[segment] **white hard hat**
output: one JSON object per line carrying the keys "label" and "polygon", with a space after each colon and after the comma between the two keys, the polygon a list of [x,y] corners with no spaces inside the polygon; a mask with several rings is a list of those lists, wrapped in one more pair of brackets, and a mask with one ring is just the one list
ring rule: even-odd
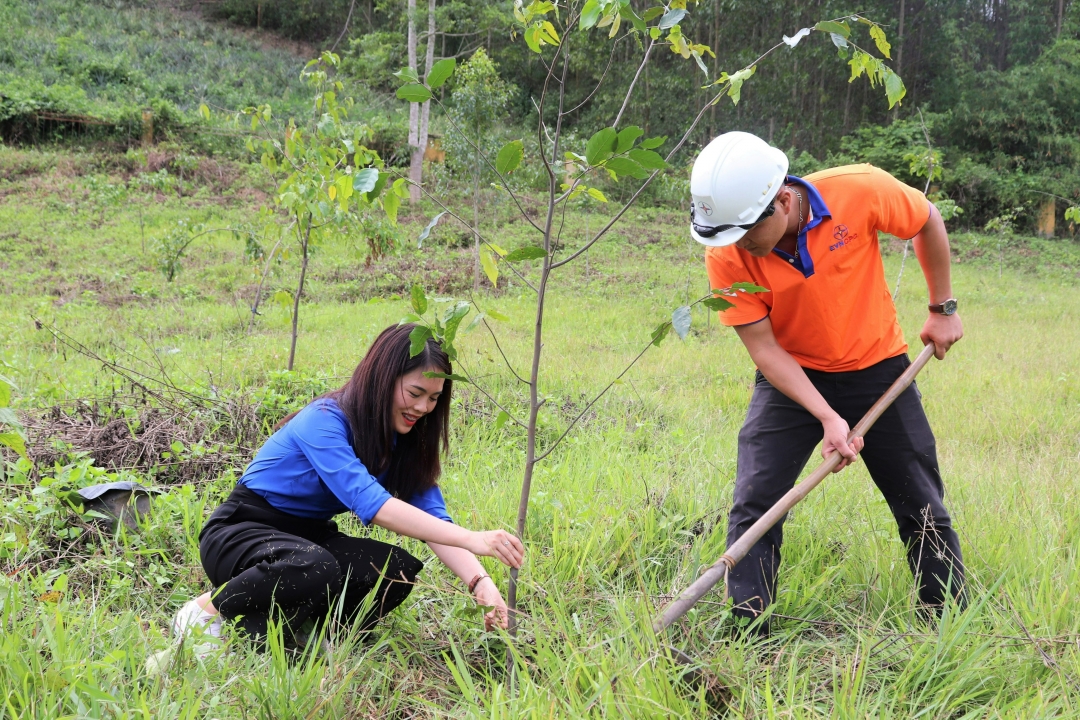
{"label": "white hard hat", "polygon": [[724,246],[737,242],[752,224],[759,220],[783,185],[788,167],[788,160],[784,152],[770,146],[763,140],[749,133],[735,131],[722,134],[711,141],[699,154],[693,166],[690,185],[693,203],[691,213],[691,234],[698,242],[708,246]]}

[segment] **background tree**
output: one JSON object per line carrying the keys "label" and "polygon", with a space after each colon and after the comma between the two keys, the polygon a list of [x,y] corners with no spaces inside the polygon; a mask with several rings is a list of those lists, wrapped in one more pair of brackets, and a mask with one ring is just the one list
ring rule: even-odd
{"label": "background tree", "polygon": [[[691,328],[692,308],[699,304],[716,311],[734,306],[728,298],[738,293],[765,290],[749,282],[713,289],[710,294],[675,309],[670,318],[658,324],[628,365],[612,378],[552,440],[541,443],[537,432],[540,409],[546,404],[541,375],[547,293],[558,271],[582,256],[614,227],[696,131],[711,107],[727,96],[737,106],[744,85],[764,58],[785,46],[793,48],[815,29],[830,38],[829,46],[850,62],[850,82],[865,74],[872,86],[882,86],[891,106],[904,98],[904,84],[882,59],[855,44],[854,27],[865,26],[878,52],[888,58],[889,46],[882,28],[858,15],[819,22],[781,40],[737,71],[712,77],[704,61],[712,51],[684,32],[680,23],[687,15],[686,3],[675,0],[668,6],[651,9],[639,16],[625,0],[568,0],[559,4],[537,0],[526,6],[518,1],[514,7],[515,26],[529,52],[539,57],[546,74],[536,101],[536,127],[528,142],[510,141],[495,154],[485,151],[476,123],[480,121],[480,89],[493,84],[494,67],[480,50],[460,72],[450,117],[468,108],[452,126],[475,155],[476,167],[493,173],[534,233],[535,243],[508,253],[485,237],[475,223],[472,228],[477,243],[485,243],[485,272],[494,286],[501,268],[508,267],[536,292],[535,317],[530,369],[520,373],[506,357],[480,306],[472,324],[482,323],[491,332],[512,378],[527,388],[528,399],[523,408],[512,402],[501,402],[485,389],[463,360],[456,365],[463,374],[452,379],[471,382],[500,409],[499,422],[510,420],[526,428],[524,467],[516,526],[518,535],[524,538],[535,467],[554,452],[581,418],[632,368],[651,346],[659,345],[672,329],[684,339]],[[664,137],[648,137],[644,129],[623,119],[650,59],[664,54],[690,60],[707,78],[708,95],[673,144]],[[570,140],[564,120],[582,107],[568,102],[570,69],[575,65],[574,46],[602,47],[613,53],[629,39],[640,49],[636,68],[611,116],[584,142]],[[591,190],[586,180],[602,173],[614,181],[632,179],[636,188],[594,235],[573,247],[563,234],[567,205]],[[469,306],[461,302],[425,323],[428,302],[421,288],[413,288],[413,313],[402,320],[418,323],[413,344],[418,352],[428,336],[453,338]],[[542,165],[546,188],[543,213],[533,221],[506,178],[526,160]],[[398,96],[418,102],[433,96],[430,77],[427,86],[413,82],[399,90]],[[517,629],[518,572],[512,569],[508,596],[512,635]],[[540,261],[539,277],[529,281],[514,265],[524,261]],[[453,212],[440,197],[428,196],[446,212]],[[665,103],[682,103],[682,97],[664,94]],[[603,77],[585,101],[586,105],[603,85]],[[473,89],[460,106],[457,94]],[[477,139],[468,138],[469,130],[477,131]],[[514,663],[512,651],[507,656],[508,666]]]}
{"label": "background tree", "polygon": [[339,95],[344,85],[329,74],[341,61],[336,54],[325,52],[305,66],[303,76],[315,91],[311,116],[299,122],[291,118],[280,132],[275,132],[270,124],[273,116],[269,105],[245,108],[238,117],[250,117],[251,131],[261,135],[260,140],[248,139],[248,151],[261,153],[261,165],[279,180],[274,201],[290,220],[283,232],[293,234],[301,262],[295,291],[291,298],[292,311],[290,347],[287,369],[293,370],[297,345],[299,313],[311,251],[320,243],[357,226],[362,216],[377,202],[382,205],[388,217],[395,223],[401,199],[408,196],[404,179],[396,181],[391,191],[378,199],[388,180],[388,173],[378,170],[383,164],[378,154],[364,145],[371,133],[366,124],[349,121],[348,114],[354,103],[351,97]]}
{"label": "background tree", "polygon": [[469,60],[456,68],[453,80],[453,86],[447,118],[454,131],[448,133],[444,141],[448,159],[455,171],[471,178],[474,246],[474,288],[479,287],[481,262],[479,224],[479,210],[481,183],[491,173],[486,159],[498,151],[499,143],[492,131],[504,117],[513,88],[500,78],[497,67],[481,47]]}

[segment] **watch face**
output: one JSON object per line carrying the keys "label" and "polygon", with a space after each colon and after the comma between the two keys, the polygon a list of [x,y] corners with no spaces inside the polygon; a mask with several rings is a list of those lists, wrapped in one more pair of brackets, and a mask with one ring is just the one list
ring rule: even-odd
{"label": "watch face", "polygon": [[949,299],[942,303],[942,314],[946,315],[950,315],[954,314],[957,310],[957,300],[953,299]]}

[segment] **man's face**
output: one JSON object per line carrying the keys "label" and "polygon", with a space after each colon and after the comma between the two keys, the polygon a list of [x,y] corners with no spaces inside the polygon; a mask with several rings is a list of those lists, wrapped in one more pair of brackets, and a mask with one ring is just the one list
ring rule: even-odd
{"label": "man's face", "polygon": [[774,214],[757,224],[749,230],[736,242],[736,246],[756,257],[765,257],[769,255],[787,232],[788,226],[788,215],[791,208],[791,191],[785,187],[777,194]]}

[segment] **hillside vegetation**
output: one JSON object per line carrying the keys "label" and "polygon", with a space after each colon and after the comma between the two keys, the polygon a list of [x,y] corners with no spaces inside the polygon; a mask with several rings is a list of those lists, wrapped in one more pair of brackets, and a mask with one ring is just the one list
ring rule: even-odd
{"label": "hillside vegetation", "polygon": [[[1080,716],[1080,244],[1062,215],[1054,238],[1034,237],[1034,215],[1050,192],[1058,215],[1077,202],[1077,3],[906,3],[910,99],[890,115],[877,88],[866,95],[822,32],[793,54],[779,53],[745,84],[740,105],[724,102],[607,236],[560,271],[547,296],[536,441],[544,448],[582,420],[536,469],[521,576],[519,636],[483,631],[482,610],[425,545],[341,516],[342,530],[400,544],[426,564],[412,595],[366,639],[342,632],[327,655],[288,655],[278,634],[262,654],[226,626],[223,647],[203,658],[169,631],[175,610],[210,587],[199,557],[198,533],[281,417],[345,382],[376,335],[411,312],[410,293],[419,285],[437,310],[466,299],[483,310],[500,343],[481,325],[458,335],[456,369],[478,380],[453,386],[450,447],[440,482],[455,521],[469,528],[513,528],[527,429],[499,409],[528,407],[528,389],[505,368],[529,366],[542,259],[535,252],[549,178],[531,144],[508,180],[481,173],[472,148],[445,133],[450,117],[469,121],[484,148],[538,135],[529,108],[542,66],[509,31],[510,4],[439,0],[438,53],[478,59],[446,82],[432,120],[447,162],[426,162],[421,200],[389,195],[408,160],[408,104],[392,99],[402,58],[404,0],[206,3],[206,17],[147,1],[1,2],[0,107],[0,441],[26,440],[0,446],[0,718],[897,718],[1064,718]],[[653,348],[653,329],[708,290],[701,247],[687,233],[688,162],[709,132],[737,127],[756,131],[790,150],[799,174],[830,162],[871,161],[965,210],[950,220],[954,276],[966,337],[918,378],[967,568],[969,607],[926,621],[891,514],[861,462],[829,478],[789,515],[771,638],[757,642],[738,634],[722,593],[710,594],[662,639],[687,652],[716,683],[693,683],[654,637],[651,618],[725,551],[738,437],[754,382],[754,366],[736,335],[700,305],[689,311],[690,328]],[[332,163],[338,175],[362,166],[385,185],[382,197],[338,216],[324,189],[305,212],[338,220],[310,248],[301,305],[293,305],[302,263],[293,221],[276,201],[287,173],[233,112],[267,102],[259,137],[296,142],[288,118],[319,122],[289,42],[331,46],[352,7],[335,100],[357,99],[344,130],[380,153]],[[738,68],[746,43],[756,50],[836,7],[723,1],[691,3],[687,28],[718,47],[715,68]],[[702,82],[700,67],[667,53],[628,112],[655,137],[684,122]],[[557,242],[565,257],[589,240],[635,190],[595,165],[586,191],[562,205]],[[883,263],[908,343],[915,350],[926,313],[926,286],[904,241],[881,237]],[[80,487],[131,480],[160,490],[135,528],[109,529],[73,495]],[[582,149],[618,98],[605,93],[573,117],[562,147]],[[470,220],[504,252],[497,279],[480,270],[474,233],[453,215]],[[611,71],[624,81],[642,48],[619,40]],[[594,406],[588,402],[645,348],[640,361]],[[606,61],[582,43],[583,66],[602,73]],[[506,569],[485,558],[485,567],[505,593]],[[577,96],[597,78],[584,73],[567,81]],[[155,137],[142,142],[143,109],[154,117]],[[905,5],[872,1],[884,21]],[[917,165],[936,151],[941,178]],[[296,367],[287,369],[296,306]]]}

